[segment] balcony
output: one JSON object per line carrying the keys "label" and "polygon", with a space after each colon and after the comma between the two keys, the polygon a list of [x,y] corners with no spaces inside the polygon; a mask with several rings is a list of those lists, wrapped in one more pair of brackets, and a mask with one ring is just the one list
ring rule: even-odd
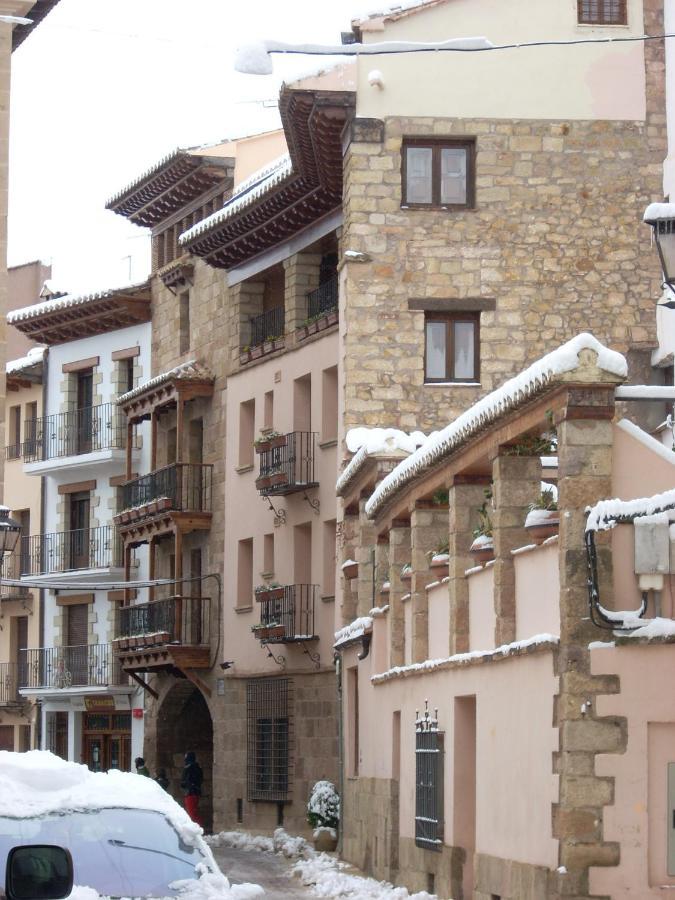
{"label": "balcony", "polygon": [[122,567],[122,543],[115,527],[107,525],[92,528],[53,533],[32,535],[21,539],[21,575],[29,577],[43,576],[68,575],[76,570],[82,578],[82,572],[90,572],[95,577],[100,577],[102,570],[118,569]]}
{"label": "balcony", "polygon": [[117,610],[114,645],[116,653],[126,672],[146,672],[162,670],[182,673],[185,669],[210,668],[210,598],[198,597],[173,596],[168,598],[121,607]]}
{"label": "balcony", "polygon": [[4,662],[0,664],[0,707],[11,706],[20,703],[22,699],[18,692],[18,664],[14,662]]}
{"label": "balcony", "polygon": [[12,586],[6,583],[8,579],[15,580],[19,580],[22,574],[25,574],[28,567],[28,560],[26,554],[19,549],[9,554],[5,554],[0,565],[0,600],[10,600],[17,599],[22,600],[26,598],[28,594],[28,588]]}
{"label": "balcony", "polygon": [[284,347],[285,319],[285,307],[281,305],[268,310],[257,316],[250,318],[249,322],[250,334],[250,344],[241,354],[240,361],[244,363],[259,358]]}
{"label": "balcony", "polygon": [[302,341],[311,335],[324,330],[337,323],[338,319],[338,309],[339,287],[338,276],[336,275],[322,283],[318,288],[306,294],[308,318],[296,333],[296,338]]}
{"label": "balcony", "polygon": [[314,607],[319,585],[305,584],[292,584],[272,592],[282,594],[274,599],[259,600],[261,614],[259,625],[253,626],[254,636],[265,643],[295,643],[316,640],[317,636],[314,632]]}
{"label": "balcony", "polygon": [[127,432],[126,418],[115,404],[110,403],[38,418],[34,423],[34,436],[20,445],[27,474],[42,474],[74,466],[91,465],[125,459]]}
{"label": "balcony", "polygon": [[138,542],[148,539],[152,531],[171,531],[179,528],[184,532],[210,527],[212,504],[212,486],[213,468],[211,464],[175,463],[122,484],[122,495],[123,511],[113,518],[124,540],[131,537]]}
{"label": "balcony", "polygon": [[303,432],[297,431],[275,438],[271,447],[259,454],[260,465],[256,488],[262,496],[289,494],[315,487],[318,483],[315,479],[315,446],[316,434],[312,432]]}
{"label": "balcony", "polygon": [[78,687],[92,688],[97,687],[121,686],[128,684],[128,678],[115,659],[110,643],[31,649],[20,651],[22,657],[17,664],[18,676],[18,686],[22,693],[38,690],[59,690]]}

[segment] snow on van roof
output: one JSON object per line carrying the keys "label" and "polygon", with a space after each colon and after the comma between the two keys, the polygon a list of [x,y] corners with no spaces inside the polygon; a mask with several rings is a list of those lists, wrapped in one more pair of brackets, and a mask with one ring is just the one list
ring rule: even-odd
{"label": "snow on van roof", "polygon": [[103,808],[126,808],[158,811],[170,821],[185,842],[194,845],[196,837],[203,831],[158,783],[149,777],[113,770],[106,773],[92,772],[84,765],[66,761],[47,751],[35,750],[21,753],[0,750],[0,815],[12,818],[28,818],[37,816]]}

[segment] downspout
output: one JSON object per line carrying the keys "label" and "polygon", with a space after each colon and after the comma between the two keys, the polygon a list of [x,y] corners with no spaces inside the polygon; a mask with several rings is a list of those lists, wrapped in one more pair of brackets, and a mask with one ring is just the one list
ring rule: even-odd
{"label": "downspout", "polygon": [[340,857],[342,853],[343,843],[343,829],[344,785],[344,762],[343,741],[344,735],[343,712],[342,669],[342,657],[339,651],[334,654],[334,660],[336,668],[336,680],[338,705],[338,789],[340,800],[340,809],[337,852]]}
{"label": "downspout", "polygon": [[[45,599],[46,589],[41,587],[39,591],[39,609],[38,613],[39,647],[45,647]],[[48,348],[43,356],[42,397],[42,416],[43,420],[47,413],[49,356]],[[45,534],[46,485],[46,481],[44,473],[40,478],[40,534]],[[36,734],[36,747],[42,749],[42,701],[37,699]]]}

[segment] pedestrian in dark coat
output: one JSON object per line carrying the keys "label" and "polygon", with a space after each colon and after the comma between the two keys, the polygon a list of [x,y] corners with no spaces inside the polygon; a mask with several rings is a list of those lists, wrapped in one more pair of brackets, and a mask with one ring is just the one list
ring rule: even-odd
{"label": "pedestrian in dark coat", "polygon": [[169,785],[169,781],[167,777],[166,770],[165,768],[159,768],[155,780],[164,790],[168,791]]}
{"label": "pedestrian in dark coat", "polygon": [[185,754],[184,764],[180,785],[183,790],[185,795],[184,802],[185,808],[193,821],[202,826],[202,824],[199,814],[199,800],[202,790],[203,773],[201,768],[197,762],[196,757],[194,752],[190,751]]}
{"label": "pedestrian in dark coat", "polygon": [[151,777],[150,772],[145,764],[144,757],[137,757],[135,760],[136,773],[147,777]]}

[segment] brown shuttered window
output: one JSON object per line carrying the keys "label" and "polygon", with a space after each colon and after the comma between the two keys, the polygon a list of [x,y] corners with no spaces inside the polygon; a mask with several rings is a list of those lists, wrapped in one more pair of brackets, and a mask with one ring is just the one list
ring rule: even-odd
{"label": "brown shuttered window", "polygon": [[408,138],[403,141],[402,154],[402,207],[447,209],[460,208],[473,208],[475,204],[475,139],[465,139],[461,140]]}
{"label": "brown shuttered window", "polygon": [[627,0],[578,0],[578,24],[619,25],[627,25]]}
{"label": "brown shuttered window", "polygon": [[71,647],[87,644],[88,626],[88,604],[77,604],[65,608],[67,619],[67,646]]}

